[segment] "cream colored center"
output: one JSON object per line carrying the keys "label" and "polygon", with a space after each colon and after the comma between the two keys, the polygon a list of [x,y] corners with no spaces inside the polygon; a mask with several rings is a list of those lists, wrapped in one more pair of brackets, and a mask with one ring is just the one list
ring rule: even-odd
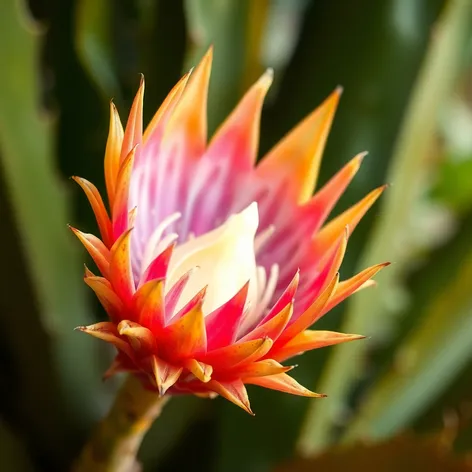
{"label": "cream colored center", "polygon": [[178,310],[191,300],[194,295],[203,288],[207,287],[203,309],[204,313],[208,314],[225,303],[231,298],[249,281],[248,304],[253,308],[257,303],[258,294],[256,262],[254,246],[254,242],[259,222],[257,203],[252,203],[243,211],[230,217],[224,224],[214,230],[192,239],[176,247],[171,260],[166,285],[166,290],[170,289],[177,281],[191,269],[198,268],[190,277],[175,309]]}

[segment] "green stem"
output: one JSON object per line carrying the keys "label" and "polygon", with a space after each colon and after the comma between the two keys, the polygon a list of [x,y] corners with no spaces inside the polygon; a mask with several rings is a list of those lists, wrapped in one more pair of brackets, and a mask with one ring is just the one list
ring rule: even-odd
{"label": "green stem", "polygon": [[136,458],[137,453],[145,435],[154,421],[160,414],[169,397],[159,397],[156,393],[146,390],[138,379],[130,375],[121,388],[108,414],[99,424],[87,443],[73,468],[73,472],[135,472],[140,470],[140,466]]}

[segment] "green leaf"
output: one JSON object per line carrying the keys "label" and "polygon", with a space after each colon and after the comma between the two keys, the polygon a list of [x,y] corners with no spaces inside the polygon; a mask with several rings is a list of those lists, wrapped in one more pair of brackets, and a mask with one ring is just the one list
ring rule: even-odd
{"label": "green leaf", "polygon": [[442,163],[440,168],[438,182],[434,192],[434,197],[451,207],[460,212],[467,211],[472,205],[472,156],[463,160],[456,160],[446,155],[446,161]]}
{"label": "green leaf", "polygon": [[87,71],[100,90],[107,98],[112,97],[118,98],[120,92],[120,88],[116,75],[113,60],[111,35],[112,9],[112,2],[109,0],[79,0],[76,9],[75,42],[78,55]]}
{"label": "green leaf", "polygon": [[[70,412],[74,412],[79,423],[86,425],[103,410],[105,398],[100,379],[100,370],[93,341],[72,331],[75,326],[85,324],[89,321],[85,292],[80,273],[82,264],[79,246],[65,226],[69,220],[67,197],[63,183],[59,182],[53,164],[53,125],[40,109],[39,82],[37,66],[41,42],[41,34],[27,16],[24,3],[19,1],[8,1],[3,5],[0,17],[1,42],[10,46],[0,48],[0,61],[7,65],[0,77],[0,136],[2,164],[16,222],[38,302],[42,327],[49,337],[53,348],[56,365]],[[23,326],[29,326],[26,318]],[[15,334],[21,336],[21,331]]]}
{"label": "green leaf", "polygon": [[[428,172],[428,162],[426,158],[432,144],[440,107],[448,96],[453,85],[470,32],[472,5],[468,0],[454,0],[448,3],[440,22],[434,29],[434,35],[411,99],[394,153],[389,173],[389,181],[394,183],[385,196],[381,214],[360,264],[361,268],[386,260],[391,260],[396,263],[378,277],[379,287],[375,290],[366,290],[353,298],[341,330],[347,332],[357,332],[376,337],[393,320],[391,307],[387,307],[389,300],[395,309],[399,304],[394,295],[398,290],[397,285],[414,249],[407,237],[415,234],[414,221],[412,212],[421,192],[423,180]],[[323,404],[312,402],[298,445],[299,451],[305,455],[313,454],[330,444],[333,426],[338,420],[353,386],[360,376],[369,342],[363,342],[337,347],[332,354],[317,388],[329,394],[329,401]]]}

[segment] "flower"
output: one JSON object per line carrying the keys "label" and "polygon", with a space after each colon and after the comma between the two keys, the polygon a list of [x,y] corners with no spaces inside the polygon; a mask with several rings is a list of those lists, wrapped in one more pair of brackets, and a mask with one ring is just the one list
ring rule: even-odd
{"label": "flower", "polygon": [[111,217],[96,187],[85,179],[74,178],[87,195],[97,220],[102,238],[71,228],[89,252],[102,276],[96,276],[86,268],[85,281],[95,292],[109,316],[109,321],[77,328],[114,345],[119,351],[106,376],[122,371],[131,372],[160,394],[190,393],[212,397],[217,393],[251,413],[245,385],[250,384],[308,397],[325,396],[307,390],[286,373],[294,367],[281,365],[286,359],[312,349],[363,338],[357,335],[307,329],[318,319],[352,293],[372,283],[371,279],[386,263],[371,267],[341,283],[337,277],[350,233],[384,188],[373,190],[364,199],[325,225],[328,215],[359,168],[364,154],[359,154],[312,197],[322,152],[340,95],[339,88],[256,165],[262,103],[273,77],[269,70],[251,88],[207,145],[206,106],[212,55],[211,49],[192,74],[185,75],[170,93],[144,132],[142,125],[144,79],[139,87],[124,132],[115,106],[111,103],[111,119],[105,155],[105,176]]}

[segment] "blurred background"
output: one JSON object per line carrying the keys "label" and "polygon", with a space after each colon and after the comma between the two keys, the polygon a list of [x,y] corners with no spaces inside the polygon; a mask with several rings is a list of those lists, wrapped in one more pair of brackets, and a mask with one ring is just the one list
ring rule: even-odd
{"label": "blurred background", "polygon": [[64,0],[3,0],[0,5],[0,253],[3,269],[0,278],[0,471],[66,471],[95,422],[106,412],[120,379],[100,381],[113,353],[103,344],[72,329],[105,317],[82,281],[83,261],[91,263],[67,229],[67,222],[94,233],[94,217],[80,189],[68,177],[80,174],[103,189],[103,157],[108,126],[108,103],[112,97],[124,119],[139,83],[139,72],[146,76],[145,118],[147,122],[177,79],[213,44],[215,54],[209,102],[209,127],[213,131],[253,81],[268,67],[275,68],[275,81],[262,113],[261,155],[340,84],[345,88],[323,161],[320,185],[359,151],[370,151],[357,177],[336,209],[335,215],[382,183],[392,184],[352,236],[341,275],[345,279],[366,265],[389,260],[395,263],[377,277],[378,286],[355,295],[320,321],[317,327],[366,334],[369,340],[312,352],[301,357],[294,376],[305,385],[330,396],[325,400],[310,400],[250,387],[249,391],[255,419],[221,398],[211,401],[188,397],[173,399],[147,437],[140,455],[145,471],[201,470],[219,472],[392,470],[470,471],[472,442],[472,1],[468,0]]}

